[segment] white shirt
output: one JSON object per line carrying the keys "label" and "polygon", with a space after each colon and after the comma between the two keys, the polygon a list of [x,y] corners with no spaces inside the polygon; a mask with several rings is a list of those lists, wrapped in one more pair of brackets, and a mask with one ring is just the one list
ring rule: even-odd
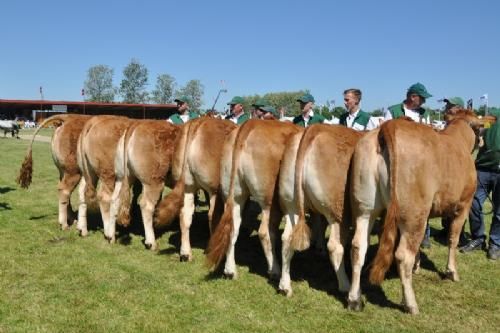
{"label": "white shirt", "polygon": [[[189,114],[181,114],[183,115],[179,115],[183,122],[184,123],[186,123],[189,119]],[[167,121],[173,124],[173,121],[170,119],[167,120]]]}
{"label": "white shirt", "polygon": [[[429,116],[425,117],[425,118],[421,116],[419,112],[411,109],[408,109],[404,103],[403,105],[404,111],[404,115],[410,118],[414,121],[418,123],[430,124],[430,118]],[[389,109],[386,108],[384,112],[384,121],[390,120],[392,119],[392,115]]]}
{"label": "white shirt", "polygon": [[357,123],[354,123],[355,118],[358,116],[360,109],[359,109],[353,114],[349,113],[346,120],[348,129],[349,128],[351,128],[357,131],[370,130],[371,130],[378,127],[379,126],[371,116],[366,126],[361,125]]}

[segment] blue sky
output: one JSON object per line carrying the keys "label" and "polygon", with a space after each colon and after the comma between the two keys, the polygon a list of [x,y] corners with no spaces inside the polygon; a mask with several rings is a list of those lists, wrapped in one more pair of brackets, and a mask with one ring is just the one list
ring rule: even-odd
{"label": "blue sky", "polygon": [[343,89],[355,87],[363,91],[363,107],[368,110],[401,102],[411,83],[422,82],[434,96],[426,104],[432,107],[440,106],[437,99],[447,96],[473,97],[476,107],[482,94],[489,93],[489,106],[500,106],[500,2],[492,0],[453,0],[308,1],[217,1],[151,1],[147,0],[95,1],[17,1],[2,2],[0,25],[0,99],[39,99],[39,85],[43,86],[45,99],[64,100],[81,100],[80,92],[88,70],[92,65],[105,64],[115,69],[114,84],[119,85],[124,67],[135,57],[149,69],[149,90],[153,90],[157,74],[167,73],[175,77],[180,86],[192,79],[199,79],[205,86],[204,106],[211,107],[223,79],[228,92],[219,99],[219,110],[232,96],[309,89],[319,105],[331,100],[341,103]]}

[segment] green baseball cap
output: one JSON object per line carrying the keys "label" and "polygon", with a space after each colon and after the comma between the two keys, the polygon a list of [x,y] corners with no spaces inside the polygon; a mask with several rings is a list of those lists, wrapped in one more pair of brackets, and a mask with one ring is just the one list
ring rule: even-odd
{"label": "green baseball cap", "polygon": [[229,105],[233,105],[240,104],[244,104],[244,100],[243,98],[239,96],[234,96],[236,97],[233,97],[231,101],[226,104]]}
{"label": "green baseball cap", "polygon": [[269,102],[264,98],[260,98],[253,104],[252,105],[253,107],[258,108],[265,106],[268,106],[269,104]]}
{"label": "green baseball cap", "polygon": [[454,97],[450,98],[445,98],[444,101],[445,102],[450,104],[453,105],[459,106],[463,108],[465,107],[465,104],[462,98],[458,97]]}
{"label": "green baseball cap", "polygon": [[269,105],[264,105],[266,106],[259,106],[259,110],[261,110],[265,112],[269,112],[276,116],[277,116],[277,112],[275,108],[274,107]]}
{"label": "green baseball cap", "polygon": [[423,84],[420,83],[416,83],[411,86],[408,89],[407,93],[410,94],[416,94],[424,98],[429,98],[433,96],[427,91],[427,90]]}
{"label": "green baseball cap", "polygon": [[178,102],[183,103],[191,104],[191,100],[188,96],[184,95],[183,95],[179,97],[178,96],[175,100],[174,98],[174,102]]}
{"label": "green baseball cap", "polygon": [[315,102],[314,98],[311,94],[307,93],[297,99],[297,101],[305,103],[312,102],[314,103]]}

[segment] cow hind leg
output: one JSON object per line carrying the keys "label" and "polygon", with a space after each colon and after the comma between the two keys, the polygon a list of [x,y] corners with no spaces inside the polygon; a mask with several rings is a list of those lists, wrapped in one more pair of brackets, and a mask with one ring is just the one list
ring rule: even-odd
{"label": "cow hind leg", "polygon": [[114,181],[106,180],[102,180],[101,185],[98,191],[97,196],[99,200],[99,205],[102,218],[103,222],[104,234],[105,239],[109,241],[110,245],[116,242],[116,237],[115,232],[111,232],[114,228],[111,226],[110,211],[111,201],[114,188]]}
{"label": "cow hind leg", "polygon": [[157,244],[153,227],[153,216],[155,208],[163,190],[163,183],[158,184],[148,185],[143,184],[143,192],[139,204],[141,208],[141,214],[142,216],[145,234],[145,239],[144,243],[146,248],[155,251],[157,248]]}
{"label": "cow hind leg", "polygon": [[459,281],[459,277],[457,269],[456,258],[456,253],[460,235],[468,213],[468,210],[462,209],[452,222],[449,228],[448,252],[448,260],[447,264],[446,277],[456,282]]}
{"label": "cow hind leg", "polygon": [[237,240],[239,234],[239,230],[241,225],[243,210],[246,202],[248,198],[248,194],[243,194],[237,197],[235,196],[233,200],[232,211],[231,213],[233,221],[233,230],[231,236],[229,248],[226,252],[226,260],[224,268],[224,275],[228,278],[233,279],[237,279],[237,273],[235,259],[235,244]]}
{"label": "cow hind leg", "polygon": [[192,251],[190,243],[190,227],[192,223],[193,216],[195,209],[195,198],[196,190],[192,189],[186,188],[184,195],[184,204],[181,210],[180,215],[181,246],[180,251],[180,262],[192,261]]}
{"label": "cow hind leg", "polygon": [[66,230],[69,228],[68,219],[68,213],[70,209],[69,205],[71,192],[74,188],[68,182],[70,176],[62,172],[61,173],[60,181],[58,185],[58,221],[60,226],[62,230]]}
{"label": "cow hind leg", "polygon": [[275,204],[270,207],[263,208],[261,222],[258,232],[259,237],[268,265],[268,275],[273,280],[278,280],[280,275],[280,270],[275,250],[276,246],[276,239],[278,232],[280,217],[279,209]]}
{"label": "cow hind leg", "polygon": [[361,270],[364,264],[366,254],[369,244],[370,234],[375,220],[379,214],[373,213],[374,214],[364,213],[355,218],[355,233],[353,237],[351,251],[352,278],[347,301],[349,310],[361,311],[363,307],[363,303],[361,297],[361,290],[360,286]]}
{"label": "cow hind leg", "polygon": [[340,240],[345,239],[345,236],[341,234],[341,224],[333,222],[335,223],[331,223],[331,227],[329,239],[327,247],[329,252],[330,260],[334,268],[337,278],[340,292],[348,292],[350,288],[350,284],[345,270],[344,259],[344,243]]}
{"label": "cow hind leg", "polygon": [[294,251],[290,244],[293,230],[293,226],[298,219],[297,215],[291,213],[285,215],[285,227],[282,236],[282,263],[281,278],[279,284],[279,292],[288,297],[292,296],[292,292],[290,272],[291,261],[294,255]]}
{"label": "cow hind leg", "polygon": [[[421,232],[409,233],[404,230],[401,230],[401,235],[399,244],[395,254],[395,256],[402,285],[402,290],[403,294],[402,303],[406,310],[411,314],[418,314],[419,311],[414,291],[412,285],[412,278],[416,255],[419,250],[419,245],[423,236],[424,231],[422,228]],[[423,226],[425,229],[425,220]]]}
{"label": "cow hind leg", "polygon": [[[88,235],[87,219],[87,215],[88,207],[86,196],[85,194],[87,190],[87,179],[86,180],[83,176],[80,182],[78,193],[79,193],[79,203],[78,216],[77,229],[82,237],[84,237]],[[97,182],[97,178],[92,178],[88,180],[89,181],[93,182],[95,188]]]}

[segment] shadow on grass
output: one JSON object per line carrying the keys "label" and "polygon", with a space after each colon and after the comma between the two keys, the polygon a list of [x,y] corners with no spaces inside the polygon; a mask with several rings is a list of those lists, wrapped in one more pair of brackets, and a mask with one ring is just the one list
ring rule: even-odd
{"label": "shadow on grass", "polygon": [[14,191],[17,189],[10,187],[0,187],[0,194],[4,194],[12,191]]}
{"label": "shadow on grass", "polygon": [[12,210],[12,209],[9,203],[1,202],[0,203],[0,210]]}
{"label": "shadow on grass", "polygon": [[58,214],[45,214],[43,215],[32,216],[27,220],[33,221],[40,220],[46,218],[50,216],[55,216]]}

